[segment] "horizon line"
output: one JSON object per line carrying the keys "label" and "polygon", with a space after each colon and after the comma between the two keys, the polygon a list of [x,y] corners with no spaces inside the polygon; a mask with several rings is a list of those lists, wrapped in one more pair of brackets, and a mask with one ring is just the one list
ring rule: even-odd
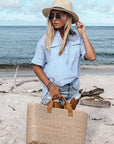
{"label": "horizon line", "polygon": [[[0,27],[5,26],[29,26],[27,27],[32,26],[38,27],[36,26],[48,27],[45,25],[0,25]],[[109,26],[114,27],[114,25],[86,25],[86,27],[89,26],[93,26],[91,27],[98,26],[105,26],[109,27],[111,27]],[[73,25],[72,24],[72,26],[73,26]],[[74,27],[75,27],[75,26],[74,25]]]}

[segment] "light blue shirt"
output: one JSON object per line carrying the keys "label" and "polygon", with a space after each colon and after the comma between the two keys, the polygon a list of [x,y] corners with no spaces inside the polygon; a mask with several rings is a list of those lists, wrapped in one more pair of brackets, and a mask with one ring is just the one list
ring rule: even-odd
{"label": "light blue shirt", "polygon": [[[40,39],[38,43],[36,51],[33,60],[32,58],[32,62],[33,64],[41,66],[44,72],[50,81],[52,81],[54,85],[60,86],[64,86],[64,85],[72,82],[73,86],[75,89],[79,89],[80,85],[79,79],[80,65],[80,58],[84,59],[85,51],[85,47],[83,41],[83,40],[79,34],[73,35],[69,35],[68,38],[65,48],[64,53],[63,51],[62,55],[59,55],[60,47],[61,47],[62,39],[59,31],[57,30],[53,41],[51,45],[50,51],[49,52],[45,45],[45,38],[46,34],[43,35]],[[45,85],[43,87],[42,97],[44,97],[47,93],[48,91]]]}

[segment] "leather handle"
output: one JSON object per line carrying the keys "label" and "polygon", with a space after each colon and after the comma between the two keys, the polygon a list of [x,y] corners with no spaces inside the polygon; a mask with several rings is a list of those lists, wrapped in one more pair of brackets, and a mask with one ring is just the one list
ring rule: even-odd
{"label": "leather handle", "polygon": [[[67,109],[68,111],[68,116],[73,116],[73,112],[72,108],[66,99],[62,96],[60,97],[63,98],[64,102],[65,100],[64,109]],[[47,111],[48,113],[52,113],[53,104],[53,100],[51,98],[51,100],[47,105]]]}

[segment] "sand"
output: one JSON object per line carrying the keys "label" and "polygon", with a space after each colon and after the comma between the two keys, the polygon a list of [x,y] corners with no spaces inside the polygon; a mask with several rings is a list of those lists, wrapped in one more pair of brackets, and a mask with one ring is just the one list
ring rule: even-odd
{"label": "sand", "polygon": [[[0,144],[25,144],[26,142],[26,116],[27,104],[32,102],[36,102],[40,103],[41,97],[41,92],[42,86],[35,75],[28,76],[25,74],[24,76],[22,75],[18,77],[18,75],[16,81],[17,87],[15,87],[15,84],[14,79],[12,76],[8,77],[7,75],[2,77],[0,77]],[[80,78],[80,88],[86,90],[88,90],[93,89],[93,85],[104,89],[104,93],[100,95],[107,100],[111,101],[111,106],[107,108],[90,107],[90,106],[79,105],[77,106],[77,110],[82,110],[88,113],[88,122],[87,131],[86,144],[114,144],[114,75],[103,75],[93,74],[89,75],[85,74],[87,75],[81,75]]]}

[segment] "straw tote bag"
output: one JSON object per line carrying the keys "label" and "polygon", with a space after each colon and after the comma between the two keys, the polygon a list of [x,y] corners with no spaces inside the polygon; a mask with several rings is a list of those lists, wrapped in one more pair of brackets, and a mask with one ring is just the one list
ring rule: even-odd
{"label": "straw tote bag", "polygon": [[87,117],[88,117],[87,113],[86,113],[82,111],[72,110],[71,106],[70,105],[64,97],[61,97],[64,99],[65,103],[64,107],[65,109],[56,108],[52,108],[53,104],[53,103],[52,99],[48,104],[48,106],[36,103],[32,103],[28,104],[27,109],[27,116],[26,135],[26,144],[85,144],[86,135],[87,123]]}

